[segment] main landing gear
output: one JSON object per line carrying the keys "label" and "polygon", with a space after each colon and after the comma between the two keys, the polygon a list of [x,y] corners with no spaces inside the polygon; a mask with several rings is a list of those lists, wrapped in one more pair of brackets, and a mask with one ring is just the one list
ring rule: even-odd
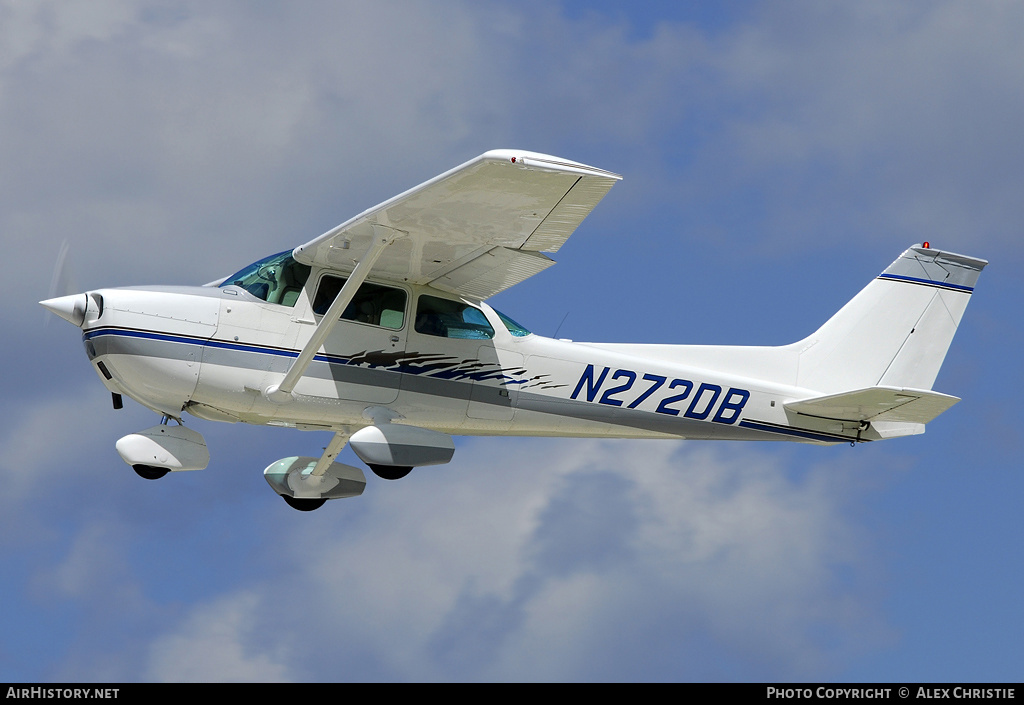
{"label": "main landing gear", "polygon": [[333,462],[345,445],[350,442],[353,452],[379,477],[386,480],[396,480],[406,477],[414,467],[447,463],[454,453],[454,443],[449,435],[416,427],[396,425],[384,420],[374,419],[374,423],[361,428],[350,435],[347,431],[337,432],[321,458],[303,457],[284,458],[265,468],[264,475],[271,487],[292,507],[304,511],[316,509],[328,499],[354,496],[362,493],[366,482],[363,472],[358,468]]}
{"label": "main landing gear", "polygon": [[367,481],[360,468],[333,462],[348,441],[349,435],[343,432],[337,432],[319,459],[305,456],[284,458],[273,463],[264,470],[264,476],[270,486],[291,507],[300,511],[312,511],[323,505],[327,500],[361,495]]}
{"label": "main landing gear", "polygon": [[[333,461],[351,438],[347,430],[336,433],[320,458],[301,456],[284,458],[273,463],[264,470],[264,476],[270,486],[290,506],[299,511],[313,511],[329,500],[360,495],[365,487],[366,479],[362,469]],[[382,422],[361,428],[351,435],[352,450],[380,478],[394,481],[405,477],[417,466],[447,463],[455,450],[451,437],[434,431]],[[159,425],[121,438],[117,443],[117,449],[122,458],[141,477],[148,480],[160,479],[173,471],[204,469],[209,463],[209,452],[201,434],[184,427],[177,418],[177,425],[170,425],[166,415]]]}
{"label": "main landing gear", "polygon": [[309,512],[319,508],[325,504],[327,500],[326,498],[310,499],[312,498],[297,498],[286,495],[281,495],[285,502],[291,507],[299,511]]}

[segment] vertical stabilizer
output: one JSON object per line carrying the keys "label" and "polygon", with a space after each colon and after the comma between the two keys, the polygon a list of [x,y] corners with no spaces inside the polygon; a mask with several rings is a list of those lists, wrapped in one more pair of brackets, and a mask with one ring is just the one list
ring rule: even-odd
{"label": "vertical stabilizer", "polygon": [[931,389],[982,269],[988,264],[985,260],[932,249],[925,244],[911,247],[811,336],[797,344],[799,350],[798,386],[830,393],[880,386],[889,386],[927,390]]}

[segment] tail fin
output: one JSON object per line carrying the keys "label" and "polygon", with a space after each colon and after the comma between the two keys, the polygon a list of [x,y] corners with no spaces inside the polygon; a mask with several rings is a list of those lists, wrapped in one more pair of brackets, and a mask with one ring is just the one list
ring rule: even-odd
{"label": "tail fin", "polygon": [[811,336],[796,345],[799,349],[798,386],[827,393],[835,393],[881,386],[927,390],[931,389],[981,271],[988,263],[984,260],[932,249],[926,244],[911,247]]}

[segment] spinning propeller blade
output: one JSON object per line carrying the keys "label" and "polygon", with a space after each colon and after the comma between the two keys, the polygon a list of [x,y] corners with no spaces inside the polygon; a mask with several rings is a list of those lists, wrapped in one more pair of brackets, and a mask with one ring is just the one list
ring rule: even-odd
{"label": "spinning propeller blade", "polygon": [[[46,300],[40,302],[46,309],[77,326],[81,326],[83,321],[86,307],[86,295],[79,293],[76,281],[68,262],[70,244],[68,240],[64,239],[61,245],[55,264],[49,289],[49,294]],[[49,316],[44,314],[44,325],[48,326],[50,320]]]}

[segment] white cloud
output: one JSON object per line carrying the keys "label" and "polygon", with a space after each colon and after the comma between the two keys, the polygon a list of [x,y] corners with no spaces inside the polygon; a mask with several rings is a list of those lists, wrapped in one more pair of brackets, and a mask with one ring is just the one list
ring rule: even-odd
{"label": "white cloud", "polygon": [[[941,3],[900,9],[769,5],[717,33],[667,22],[641,41],[604,20],[568,21],[551,8],[459,4],[302,4],[285,11],[249,4],[152,5],[115,2],[83,15],[84,5],[5,3],[0,8],[0,211],[15,304],[4,308],[5,323],[35,321],[59,241],[70,238],[80,284],[189,283],[220,276],[275,248],[293,244],[488,147],[515,146],[552,151],[626,173],[604,213],[626,213],[667,256],[683,259],[690,223],[741,212],[744,252],[828,230],[881,238],[944,234],[946,243],[1004,240],[1020,220],[1020,84],[1019,7]],[[373,482],[363,498],[330,504],[310,517],[287,512],[244,526],[264,541],[251,574],[220,582],[171,624],[146,622],[152,662],[118,678],[286,679],[641,678],[647,673],[691,678],[818,677],[886,632],[859,572],[871,568],[847,515],[841,476],[787,471],[801,454],[698,445],[492,440],[465,443],[452,467],[421,470],[400,483]],[[130,474],[110,448],[126,420],[110,416],[107,397],[45,399],[46,357],[21,363],[20,374],[39,378],[33,399],[9,406],[2,440],[5,522],[24,521],[33,542],[46,531],[77,532],[33,578],[72,601],[102,591],[107,572],[146,587],[146,575],[121,574],[116,551],[139,547],[138,528],[117,520],[83,521],[79,510],[47,527],[31,519],[41,497],[125,515],[145,514],[95,470],[104,463]],[[230,498],[251,476],[207,476]],[[186,551],[173,537],[144,534],[155,550]],[[182,480],[167,512],[188,512]],[[169,600],[148,584],[149,605]]]}
{"label": "white cloud", "polygon": [[[162,682],[272,682],[288,680],[287,673],[281,663],[281,653],[269,654],[252,639],[252,623],[259,617],[259,611],[268,608],[254,594],[231,594],[195,610],[176,631],[158,638],[149,648],[147,669],[142,675],[144,680]],[[299,642],[300,648],[308,648]]]}
{"label": "white cloud", "polygon": [[[764,454],[673,443],[489,440],[465,444],[452,467],[419,469],[414,477],[397,483],[372,482],[363,498],[329,503],[309,522],[288,514],[265,550],[285,563],[260,579],[194,608],[182,625],[155,639],[153,653],[159,679],[233,678],[255,663],[265,678],[442,680],[449,679],[631,679],[644,677],[648,658],[679,679],[722,678],[733,670],[769,677],[818,678],[886,633],[874,607],[847,579],[865,569],[855,534],[845,519],[848,487],[834,475],[793,477]],[[204,671],[191,671],[214,646],[226,655]],[[721,660],[716,666],[700,655],[710,647]],[[301,654],[287,646],[302,643]]]}
{"label": "white cloud", "polygon": [[[462,444],[451,466],[422,468],[400,482],[371,481],[363,497],[330,503],[310,516],[296,513],[277,502],[252,507],[267,519],[252,526],[246,512],[225,517],[262,546],[243,576],[219,576],[203,591],[184,574],[176,590],[194,603],[173,607],[163,586],[157,589],[137,553],[192,551],[199,529],[170,516],[192,511],[180,477],[164,485],[106,475],[77,457],[109,457],[111,467],[130,475],[108,447],[127,419],[80,400],[38,402],[3,437],[7,519],[22,538],[40,499],[76,507],[67,518],[75,528],[66,545],[58,526],[35,532],[31,541],[58,556],[33,568],[35,591],[78,606],[82,645],[92,624],[132,618],[131,638],[106,640],[100,649],[71,651],[61,673],[109,673],[120,680],[296,680],[334,678],[368,680],[644,678],[646,659],[681,679],[727,678],[729,670],[775,676],[818,678],[886,633],[870,594],[857,580],[871,564],[859,548],[860,537],[847,520],[849,488],[840,472],[793,473],[771,452],[693,443],[478,438]],[[210,469],[201,480],[238,493],[237,480]],[[185,571],[210,569],[217,558],[174,559]],[[55,418],[78,420],[58,444],[51,442]],[[240,538],[216,538],[207,550],[236,552]],[[155,502],[168,504],[158,519],[141,508]],[[702,656],[710,647],[718,656],[712,663]],[[130,640],[132,653],[115,656]],[[259,480],[249,472],[246,487]]]}
{"label": "white cloud", "polygon": [[660,204],[662,211],[700,202],[733,206],[736,194],[766,221],[743,237],[776,241],[823,233],[839,211],[849,230],[870,237],[945,236],[946,242],[1006,237],[1021,215],[1014,196],[1020,189],[1018,121],[1024,102],[1006,87],[1020,83],[1022,62],[1015,32],[1024,18],[1015,8],[940,3],[911,10],[878,6],[839,8],[765,6],[726,31],[710,34],[690,25],[662,23],[649,38],[634,39],[623,26],[595,19],[569,20],[544,4],[517,12],[501,6],[457,3],[310,4],[279,11],[244,4],[163,6],[112,2],[95,12],[92,4],[50,4],[29,13],[21,3],[3,5],[16,35],[0,62],[0,126],[9,138],[0,149],[1,227],[41,265],[16,271],[18,291],[45,277],[59,240],[70,237],[84,284],[206,281],[277,247],[300,243],[362,209],[489,147],[510,146],[556,151],[622,171],[628,178],[605,213]]}
{"label": "white cloud", "polygon": [[25,501],[36,500],[42,495],[61,492],[63,488],[74,486],[79,478],[84,458],[93,458],[101,448],[108,449],[114,421],[109,414],[109,397],[97,394],[76,394],[77,390],[71,390],[68,396],[32,400],[7,411],[0,441],[0,472],[5,488],[1,501],[10,508]]}
{"label": "white cloud", "polygon": [[1024,81],[1024,53],[1018,40],[1024,21],[1020,8],[1003,4],[971,6],[953,2],[894,7],[889,3],[825,6],[814,3],[763,6],[752,23],[725,35],[706,56],[723,83],[717,98],[742,106],[725,119],[725,127],[705,148],[705,159],[724,160],[726,167],[704,163],[710,173],[761,185],[775,238],[794,239],[824,233],[830,221],[845,220],[844,232],[870,238],[941,238],[949,246],[967,247],[973,242],[1016,242],[1015,225],[1022,215],[1018,201],[1008,195],[1024,186],[1016,157],[1024,147],[1015,125],[1024,113],[1024,97],[1008,88]]}
{"label": "white cloud", "polygon": [[72,539],[66,555],[55,565],[37,578],[37,587],[58,596],[80,599],[103,599],[119,603],[123,609],[129,609],[128,603],[136,601],[136,590],[130,579],[125,560],[127,544],[124,526],[119,526],[103,521],[83,525]]}
{"label": "white cloud", "polygon": [[16,0],[5,0],[0,7],[0,70],[31,56],[41,57],[67,52],[83,42],[101,42],[110,40],[129,28],[136,13],[135,4],[121,0],[42,0],[27,3]]}

